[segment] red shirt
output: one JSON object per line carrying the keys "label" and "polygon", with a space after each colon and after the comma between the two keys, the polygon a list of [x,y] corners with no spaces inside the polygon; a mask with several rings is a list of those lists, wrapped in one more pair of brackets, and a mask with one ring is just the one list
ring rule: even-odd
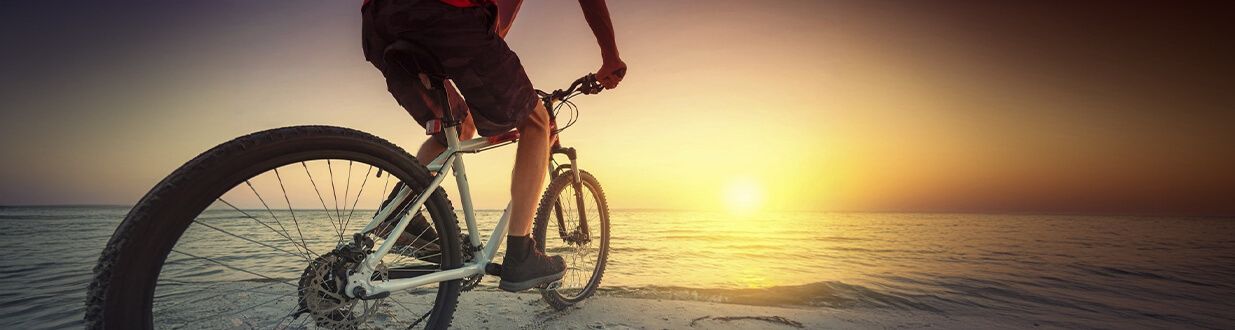
{"label": "red shirt", "polygon": [[[464,8],[475,7],[480,6],[486,4],[496,4],[496,0],[440,0],[441,2],[455,7]],[[362,4],[367,4],[372,0],[364,0]]]}
{"label": "red shirt", "polygon": [[456,7],[462,8],[475,7],[487,4],[495,4],[497,0],[439,0],[443,3]]}

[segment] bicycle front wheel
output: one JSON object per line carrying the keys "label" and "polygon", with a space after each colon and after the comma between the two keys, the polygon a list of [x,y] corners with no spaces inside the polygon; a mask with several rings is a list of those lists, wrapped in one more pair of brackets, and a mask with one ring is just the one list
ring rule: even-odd
{"label": "bicycle front wheel", "polygon": [[[220,145],[194,158],[159,183],[134,207],[115,232],[97,263],[87,299],[86,326],[93,329],[138,329],[186,327],[202,329],[239,328],[320,328],[349,329],[414,325],[429,328],[449,327],[460,290],[459,279],[395,293],[384,299],[360,300],[341,294],[347,271],[357,264],[355,255],[335,250],[354,241],[352,234],[360,231],[396,185],[407,185],[416,194],[423,193],[432,176],[411,155],[389,142],[362,132],[338,127],[306,126],[270,130],[245,136]],[[402,210],[425,222],[417,234],[405,231],[406,243],[382,259],[376,277],[387,277],[397,269],[415,269],[422,272],[457,268],[462,265],[457,222],[449,201],[439,187],[420,210]],[[378,245],[384,241],[374,230],[366,235]]]}
{"label": "bicycle front wheel", "polygon": [[[595,177],[584,170],[568,169],[554,176],[540,202],[533,230],[534,237],[542,251],[551,255],[562,255],[567,262],[567,270],[558,289],[541,289],[542,296],[552,307],[561,310],[591,296],[600,285],[606,265],[609,246],[609,213],[604,193]],[[575,180],[575,171],[579,171],[579,182]]]}

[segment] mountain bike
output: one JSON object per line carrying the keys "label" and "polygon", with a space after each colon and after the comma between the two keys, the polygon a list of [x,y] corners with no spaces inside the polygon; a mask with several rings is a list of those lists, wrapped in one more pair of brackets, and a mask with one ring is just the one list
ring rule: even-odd
{"label": "mountain bike", "polygon": [[[293,328],[314,327],[352,329],[373,327],[448,328],[461,292],[477,288],[483,275],[500,275],[500,264],[493,263],[507,231],[509,204],[483,243],[462,156],[516,143],[518,131],[461,141],[455,128],[460,122],[447,117],[429,122],[428,133],[445,132],[447,150],[425,167],[404,150],[381,138],[353,129],[323,126],[302,126],[273,129],[240,137],[201,153],[161,181],[138,202],[115,231],[99,259],[88,294],[86,320],[89,328],[136,329],[175,327],[206,328]],[[563,280],[538,288],[545,302],[560,310],[592,295],[601,282],[609,250],[609,215],[605,196],[596,178],[580,168],[576,149],[561,146],[559,133],[574,123],[579,113],[569,98],[604,90],[590,74],[563,89],[538,93],[554,121],[549,180],[536,213],[533,232],[541,250],[566,257],[568,269]],[[453,171],[466,232],[460,232],[457,215],[441,184]],[[572,117],[558,128],[559,115],[568,109]]]}

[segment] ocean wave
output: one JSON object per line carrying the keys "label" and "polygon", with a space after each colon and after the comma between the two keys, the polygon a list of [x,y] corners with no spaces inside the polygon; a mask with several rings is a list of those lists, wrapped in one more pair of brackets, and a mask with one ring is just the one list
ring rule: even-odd
{"label": "ocean wave", "polygon": [[1220,286],[1216,284],[1190,280],[1168,275],[1160,274],[1150,271],[1125,269],[1117,267],[1107,266],[1073,265],[1073,267],[1085,272],[1095,275],[1116,278],[1126,278],[1146,280],[1156,280],[1167,281],[1205,287],[1215,287]]}

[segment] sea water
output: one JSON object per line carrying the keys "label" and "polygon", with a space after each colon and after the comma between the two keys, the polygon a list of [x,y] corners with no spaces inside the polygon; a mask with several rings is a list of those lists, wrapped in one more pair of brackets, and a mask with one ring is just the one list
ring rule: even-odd
{"label": "sea water", "polygon": [[[608,267],[599,294],[641,298],[697,300],[744,304],[830,309],[862,309],[972,317],[1067,327],[1235,328],[1235,228],[1235,219],[1207,218],[770,212],[736,215],[725,212],[617,210],[611,213],[611,248]],[[0,315],[0,329],[80,328],[86,290],[100,251],[128,211],[127,207],[0,207]],[[229,263],[261,271],[300,271],[305,263],[238,240],[209,239],[191,243],[226,252]],[[234,232],[262,232],[268,230],[244,217],[221,211],[203,218]],[[214,280],[246,277],[200,266],[175,271],[182,276]],[[478,211],[483,233],[499,218],[501,211]],[[302,211],[298,220],[308,227],[328,216]],[[486,278],[479,290],[495,290],[495,280]]]}

